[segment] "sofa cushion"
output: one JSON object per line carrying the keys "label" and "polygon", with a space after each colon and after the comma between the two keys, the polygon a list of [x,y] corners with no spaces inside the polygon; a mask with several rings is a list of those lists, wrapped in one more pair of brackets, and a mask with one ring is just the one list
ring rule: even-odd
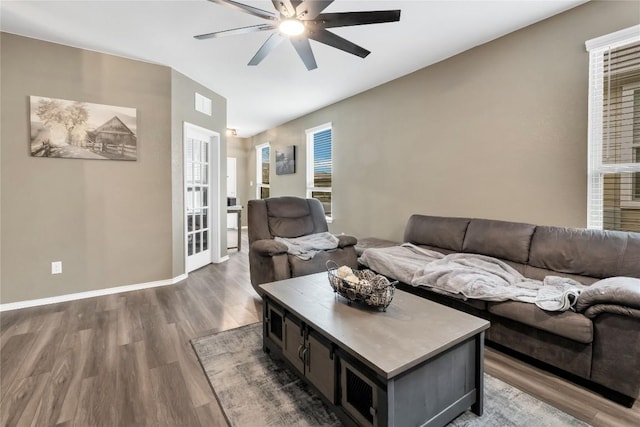
{"label": "sofa cushion", "polygon": [[573,274],[564,273],[542,268],[534,267],[530,265],[526,265],[522,274],[526,277],[536,280],[542,281],[547,276],[556,276],[569,278],[577,281],[585,285],[590,285],[596,282],[601,279],[588,276],[584,276]]}
{"label": "sofa cushion", "polygon": [[633,257],[638,258],[638,247],[629,254],[625,253],[630,242],[635,245],[635,233],[627,233],[623,232],[541,226],[538,226],[533,236],[530,253],[529,264],[535,267],[542,268],[564,273],[603,278],[622,275],[620,268],[623,264],[626,275],[640,278],[640,263],[633,264]]}
{"label": "sofa cushion", "polygon": [[466,218],[455,218],[430,216],[414,214],[408,220],[404,235],[404,241],[419,245],[427,245],[455,251],[461,251],[466,231],[470,220]]}
{"label": "sofa cushion", "polygon": [[282,198],[266,199],[267,212],[268,218],[268,224],[271,235],[275,237],[293,238],[314,233],[314,226],[313,221],[307,200],[294,197],[280,197]]}
{"label": "sofa cushion", "polygon": [[396,246],[400,245],[400,243],[389,240],[372,237],[368,237],[364,238],[358,239],[357,243],[355,247],[357,255],[360,256],[366,249],[373,248],[383,248]]}
{"label": "sofa cushion", "polygon": [[[333,261],[340,266],[345,265],[353,269],[357,269],[357,258],[354,246],[350,246],[345,248],[328,251],[324,251],[318,252],[311,260],[303,260],[294,255],[287,254],[290,269],[291,273],[291,277],[296,277],[321,272],[327,272],[326,262],[329,260]],[[327,287],[330,287],[329,283],[327,278]]]}
{"label": "sofa cushion", "polygon": [[276,198],[271,198],[265,199],[268,215],[272,217],[292,218],[296,218],[310,215],[310,210],[306,199],[295,197],[278,197]]}
{"label": "sofa cushion", "polygon": [[624,253],[620,264],[616,273],[619,276],[626,276],[640,278],[640,233],[627,233],[626,237],[627,241]]}
{"label": "sofa cushion", "polygon": [[472,219],[469,224],[464,240],[462,251],[472,253],[481,254],[512,261],[520,263],[526,263],[529,256],[529,249],[532,236],[536,226],[530,224],[482,219]]}
{"label": "sofa cushion", "polygon": [[299,237],[304,235],[313,234],[313,223],[310,216],[304,216],[306,217],[292,218],[269,217],[268,220],[269,228],[271,233],[274,237],[291,238]]}
{"label": "sofa cushion", "polygon": [[558,312],[548,312],[539,308],[534,304],[512,301],[489,303],[488,308],[490,313],[519,322],[537,329],[543,330],[584,344],[588,344],[593,342],[593,325],[591,320],[583,315],[572,311]]}

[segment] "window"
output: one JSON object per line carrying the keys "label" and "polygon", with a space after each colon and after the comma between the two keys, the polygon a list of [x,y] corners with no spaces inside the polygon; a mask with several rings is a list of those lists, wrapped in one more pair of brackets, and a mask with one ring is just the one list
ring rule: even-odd
{"label": "window", "polygon": [[256,199],[264,199],[270,197],[270,187],[269,183],[270,167],[270,147],[269,143],[257,145],[256,150]]}
{"label": "window", "polygon": [[588,228],[630,231],[640,231],[640,25],[589,41],[585,44],[590,55],[589,138]]}
{"label": "window", "polygon": [[307,140],[307,197],[319,199],[323,205],[328,222],[332,220],[333,207],[332,202],[332,131],[331,122],[327,124],[306,130]]}
{"label": "window", "polygon": [[[635,201],[640,202],[640,172],[636,172],[632,175],[634,175],[633,186],[633,201]],[[640,147],[635,147],[634,150],[635,155],[634,155],[636,163],[640,163]]]}

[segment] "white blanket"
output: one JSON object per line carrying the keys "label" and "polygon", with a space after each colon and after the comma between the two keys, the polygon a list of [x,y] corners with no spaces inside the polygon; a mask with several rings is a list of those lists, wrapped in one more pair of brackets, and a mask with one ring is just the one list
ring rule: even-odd
{"label": "white blanket", "polygon": [[445,255],[408,244],[392,248],[374,249],[365,250],[359,261],[375,271],[414,286],[426,286],[437,292],[458,295],[463,297],[491,301],[500,301],[511,300],[532,303],[547,311],[564,311],[570,309],[575,303],[584,285],[573,280],[556,276],[548,276],[542,281],[526,278],[505,262],[483,255],[460,253]]}
{"label": "white blanket", "polygon": [[303,260],[308,260],[314,257],[319,252],[327,250],[332,250],[338,248],[339,238],[328,232],[322,232],[303,236],[296,238],[284,238],[276,237],[273,239],[286,245],[288,253],[294,255]]}

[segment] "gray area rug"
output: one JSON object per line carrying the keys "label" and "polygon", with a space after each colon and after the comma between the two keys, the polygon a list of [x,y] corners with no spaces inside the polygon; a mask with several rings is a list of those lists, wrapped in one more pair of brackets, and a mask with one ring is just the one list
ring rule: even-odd
{"label": "gray area rug", "polygon": [[[256,323],[192,340],[192,345],[226,416],[232,427],[257,426],[341,426],[340,421],[314,392],[281,362],[274,361],[262,351],[262,323]],[[484,416],[478,417],[469,410],[457,418],[449,425],[454,427],[473,426],[529,426],[533,427],[558,426],[588,426],[583,422],[497,379],[485,374],[485,391]]]}

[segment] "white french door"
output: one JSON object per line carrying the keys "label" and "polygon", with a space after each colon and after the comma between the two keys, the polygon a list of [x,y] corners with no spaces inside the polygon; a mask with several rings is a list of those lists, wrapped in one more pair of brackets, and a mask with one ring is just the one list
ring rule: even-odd
{"label": "white french door", "polygon": [[186,253],[186,270],[189,272],[204,266],[218,259],[217,249],[219,245],[219,179],[218,175],[219,165],[219,134],[185,122],[184,127],[184,158]]}

